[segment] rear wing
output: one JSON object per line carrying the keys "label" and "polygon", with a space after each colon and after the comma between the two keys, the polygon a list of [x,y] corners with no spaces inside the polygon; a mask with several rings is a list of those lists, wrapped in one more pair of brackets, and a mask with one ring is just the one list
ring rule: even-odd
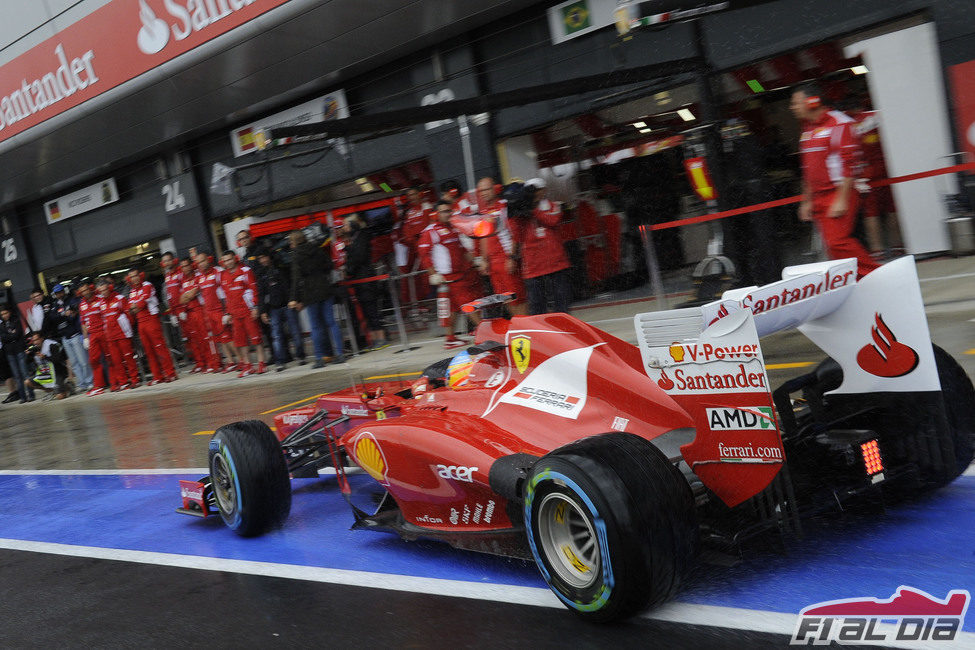
{"label": "rear wing", "polygon": [[940,387],[913,256],[906,256],[882,266],[857,282],[856,277],[856,259],[848,259],[789,267],[783,271],[783,280],[763,286],[729,290],[720,299],[699,308],[640,314],[635,317],[638,341],[648,375],[652,348],[660,343],[660,338],[646,338],[650,329],[666,336],[667,329],[647,326],[680,320],[683,325],[673,331],[673,341],[680,342],[684,336],[691,342],[723,320],[738,312],[751,312],[757,337],[762,337],[787,329],[796,328],[841,365],[844,382],[832,393],[843,394],[857,393],[939,391]]}

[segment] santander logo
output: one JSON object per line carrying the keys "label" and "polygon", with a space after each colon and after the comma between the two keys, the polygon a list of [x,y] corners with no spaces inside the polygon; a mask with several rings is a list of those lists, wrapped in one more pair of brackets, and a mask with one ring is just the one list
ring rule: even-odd
{"label": "santander logo", "polygon": [[165,47],[169,40],[169,28],[166,22],[156,16],[145,0],[140,0],[140,17],[142,26],[137,35],[137,45],[144,54],[154,54],[159,52]]}
{"label": "santander logo", "polygon": [[661,388],[666,391],[670,390],[674,388],[675,384],[671,378],[667,374],[665,370],[661,370],[661,375],[657,382],[660,387]]}
{"label": "santander logo", "polygon": [[901,377],[910,373],[917,367],[919,360],[917,352],[910,347],[897,341],[896,337],[884,321],[880,313],[875,313],[875,324],[871,329],[873,343],[867,345],[860,349],[857,355],[857,363],[865,371],[878,377],[891,378]]}
{"label": "santander logo", "polygon": [[163,6],[174,22],[167,23],[167,19],[158,17],[149,5],[147,0],[139,0],[141,26],[136,39],[139,50],[148,55],[156,54],[162,51],[170,41],[170,34],[176,42],[183,40],[195,32],[199,32],[238,11],[258,1],[251,0],[186,0],[182,3],[177,0],[162,0]]}

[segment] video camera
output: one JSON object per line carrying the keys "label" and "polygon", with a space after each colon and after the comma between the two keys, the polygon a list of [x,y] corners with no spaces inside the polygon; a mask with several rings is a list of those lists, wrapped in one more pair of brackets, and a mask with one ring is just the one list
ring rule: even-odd
{"label": "video camera", "polygon": [[533,212],[536,189],[534,186],[516,182],[513,182],[506,186],[501,193],[502,198],[507,201],[508,218],[527,218],[532,216]]}

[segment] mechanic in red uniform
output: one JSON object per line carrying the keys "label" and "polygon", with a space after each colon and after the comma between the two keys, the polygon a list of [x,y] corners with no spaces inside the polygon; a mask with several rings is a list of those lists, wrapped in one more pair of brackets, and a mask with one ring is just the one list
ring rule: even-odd
{"label": "mechanic in red uniform", "polygon": [[231,345],[230,328],[223,318],[226,314],[224,303],[225,298],[221,284],[222,269],[214,265],[213,257],[206,253],[200,252],[195,255],[198,272],[196,277],[199,294],[204,306],[204,316],[208,330],[218,348],[222,350],[226,358],[226,363],[222,372],[226,373],[237,370],[236,349]]}
{"label": "mechanic in red uniform", "polygon": [[[233,342],[237,349],[240,371],[238,376],[243,377],[255,374],[262,374],[266,372],[265,354],[259,323],[258,297],[255,277],[250,268],[239,263],[237,255],[229,250],[220,257],[224,271],[221,275],[221,287],[226,297],[227,318],[223,319],[231,324]],[[250,362],[249,346],[255,346],[258,364],[256,370]]]}
{"label": "mechanic in red uniform", "polygon": [[131,288],[128,296],[129,312],[135,316],[139,335],[153,378],[148,385],[174,381],[177,377],[168,346],[164,338],[159,317],[160,310],[159,303],[154,286],[146,280],[143,272],[133,269],[126,274],[126,279]]}
{"label": "mechanic in red uniform", "polygon": [[175,327],[179,327],[179,321],[183,320],[183,307],[180,302],[181,287],[183,279],[183,274],[173,253],[166,252],[161,256],[160,265],[165,272],[164,279],[164,290],[166,301],[167,313],[171,318],[171,324]]}
{"label": "mechanic in red uniform", "polygon": [[[868,187],[863,195],[863,211],[865,235],[871,254],[875,258],[882,258],[885,253],[885,230],[887,235],[886,248],[896,251],[903,248],[891,187],[886,185],[878,187]],[[866,102],[861,99],[861,109],[850,115],[856,122],[854,130],[859,139],[863,155],[863,167],[860,175],[867,183],[888,178],[889,174],[886,166],[880,138],[879,119],[877,111],[865,110]]]}
{"label": "mechanic in red uniform", "polygon": [[493,227],[488,236],[479,239],[477,249],[480,257],[475,259],[475,264],[482,273],[486,271],[490,278],[491,285],[495,293],[515,293],[515,300],[507,305],[513,316],[527,314],[526,291],[520,276],[510,262],[514,253],[511,232],[509,224],[507,202],[498,196],[499,187],[492,178],[484,177],[477,184],[475,199],[469,206],[476,221],[488,221]]}
{"label": "mechanic in red uniform", "polygon": [[[102,358],[107,356],[108,350],[105,337],[103,313],[105,309],[105,301],[94,293],[94,284],[82,284],[79,290],[81,298],[78,309],[84,337],[84,347],[88,349],[89,361],[92,368],[93,384],[92,388],[88,390],[87,396],[95,396],[104,393],[106,389],[105,375],[103,373]],[[108,358],[105,365],[108,366]]]}
{"label": "mechanic in red uniform", "polygon": [[106,344],[108,351],[110,387],[113,392],[135,388],[140,385],[139,374],[131,342],[133,331],[127,315],[127,299],[116,292],[113,283],[106,278],[100,278],[96,283],[96,290],[105,303],[103,314]]}
{"label": "mechanic in red uniform", "polygon": [[[449,294],[451,314],[444,347],[449,349],[458,347],[466,343],[454,336],[453,327],[455,314],[459,312],[462,305],[482,297],[478,279],[472,268],[472,254],[464,249],[460,242],[459,235],[451,226],[451,218],[454,212],[454,205],[449,201],[441,200],[436,205],[436,220],[425,228],[420,235],[417,248],[422,267],[428,271],[430,284],[436,286],[446,284]],[[466,314],[476,325],[479,321],[479,316],[475,313]]]}
{"label": "mechanic in red uniform", "polygon": [[221,365],[216,346],[208,328],[198,278],[198,273],[189,257],[180,261],[180,268],[183,280],[181,284],[178,301],[182,310],[184,331],[194,359],[194,367],[190,373],[202,372],[211,373],[219,371]]}
{"label": "mechanic in red uniform", "polygon": [[[419,270],[419,261],[417,250],[420,233],[431,223],[433,207],[423,200],[420,187],[412,186],[407,190],[406,195],[407,202],[397,229],[397,242],[406,249],[406,264],[400,266],[400,272],[404,274]],[[427,298],[431,290],[425,275],[420,275],[409,278],[401,284],[401,304],[408,305],[413,299],[420,300]],[[415,289],[411,296],[410,282]]]}
{"label": "mechanic in red uniform", "polygon": [[858,144],[852,130],[853,120],[848,116],[822,104],[820,89],[814,84],[807,84],[793,92],[790,107],[793,113],[802,123],[803,129],[799,144],[803,174],[803,198],[799,211],[799,218],[804,221],[814,221],[819,228],[831,259],[857,258],[859,279],[879,266],[853,234],[859,207],[859,196],[853,185],[860,154]]}
{"label": "mechanic in red uniform", "polygon": [[554,312],[568,313],[571,296],[571,290],[568,270],[570,265],[557,227],[562,219],[561,206],[545,198],[545,183],[540,179],[532,179],[525,184],[525,191],[534,191],[532,214],[525,215],[510,215],[509,224],[514,245],[512,255],[505,260],[511,273],[516,273],[519,265],[527,294],[529,312],[533,315],[548,313],[547,303],[551,301]]}

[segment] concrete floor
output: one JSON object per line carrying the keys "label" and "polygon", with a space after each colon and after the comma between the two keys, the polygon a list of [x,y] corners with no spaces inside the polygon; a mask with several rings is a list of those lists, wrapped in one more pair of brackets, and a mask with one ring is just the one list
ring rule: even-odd
{"label": "concrete floor", "polygon": [[[0,612],[7,621],[24,619],[26,626],[0,630],[0,645],[7,647],[43,643],[61,646],[127,646],[142,638],[149,647],[222,638],[217,647],[262,647],[270,642],[302,646],[330,640],[346,645],[363,640],[382,645],[495,645],[498,638],[458,623],[475,613],[494,626],[533,630],[525,639],[546,647],[570,631],[583,647],[605,644],[646,646],[648,638],[674,645],[781,645],[786,637],[737,632],[722,634],[711,628],[643,621],[603,634],[546,610],[432,596],[412,596],[368,589],[160,567],[7,550],[0,551],[5,583],[0,589]],[[96,397],[77,396],[63,401],[0,405],[0,471],[205,468],[209,433],[225,422],[258,417],[270,422],[274,411],[363,379],[416,372],[447,355],[437,340],[418,341],[418,349],[399,353],[395,347],[362,355],[346,364],[313,371],[306,365],[239,380],[234,375],[186,375],[175,383]],[[931,260],[918,265],[933,340],[959,360],[970,376],[975,377],[975,258]],[[775,364],[818,361],[824,355],[796,331],[771,336],[762,341],[773,387],[803,369],[775,369]],[[629,341],[634,341],[632,315],[655,308],[651,301],[582,308],[575,315]],[[97,593],[98,613],[87,610],[88,593]],[[342,616],[341,634],[331,627],[335,616]],[[402,622],[410,617],[418,617],[415,625]]]}

